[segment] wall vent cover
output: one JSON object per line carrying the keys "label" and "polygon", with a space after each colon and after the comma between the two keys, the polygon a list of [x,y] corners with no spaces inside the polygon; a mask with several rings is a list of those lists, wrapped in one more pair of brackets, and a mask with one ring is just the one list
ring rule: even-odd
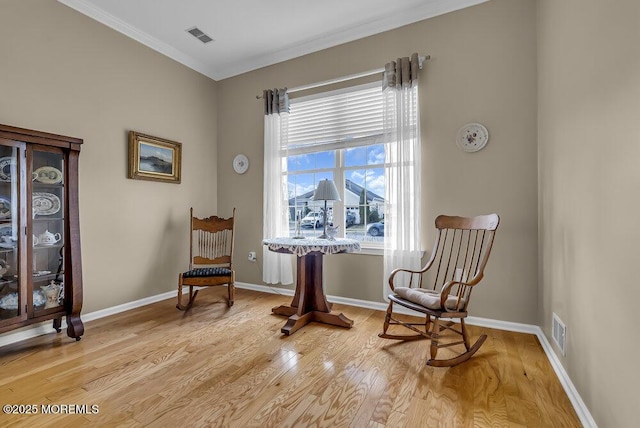
{"label": "wall vent cover", "polygon": [[553,312],[552,325],[552,334],[553,340],[561,351],[562,356],[566,356],[566,327],[557,314]]}
{"label": "wall vent cover", "polygon": [[193,27],[186,30],[189,33],[199,40],[204,43],[210,42],[215,40],[209,36],[203,32],[203,31],[196,27]]}

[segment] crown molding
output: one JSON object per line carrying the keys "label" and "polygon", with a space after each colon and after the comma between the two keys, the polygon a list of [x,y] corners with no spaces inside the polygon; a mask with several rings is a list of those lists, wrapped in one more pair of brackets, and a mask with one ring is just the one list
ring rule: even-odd
{"label": "crown molding", "polygon": [[97,7],[85,0],[56,0],[59,2],[111,28],[176,61],[214,80],[220,80],[332,47],[440,15],[483,3],[490,0],[439,0],[432,2],[428,2],[423,6],[388,16],[339,31],[332,31],[306,41],[260,56],[253,56],[245,60],[213,69],[205,65],[200,61],[157,39]]}
{"label": "crown molding", "polygon": [[216,78],[206,66],[199,61],[177,49],[157,39],[97,7],[84,0],[56,0],[59,2],[75,10],[80,13],[93,19],[130,38],[135,40],[144,45],[212,79],[216,80]]}
{"label": "crown molding", "polygon": [[221,67],[216,74],[220,80],[281,62],[367,37],[451,12],[469,7],[489,1],[490,0],[439,0],[434,2],[428,2],[423,6],[392,15],[368,22],[339,31],[331,31],[317,37],[265,55],[248,59],[227,67]]}

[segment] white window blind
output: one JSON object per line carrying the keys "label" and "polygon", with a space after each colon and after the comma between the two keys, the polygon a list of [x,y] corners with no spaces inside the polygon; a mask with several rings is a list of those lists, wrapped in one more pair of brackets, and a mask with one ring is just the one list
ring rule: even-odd
{"label": "white window blind", "polygon": [[289,155],[306,153],[372,144],[382,142],[383,125],[382,118],[382,110],[383,97],[380,83],[373,83],[330,92],[323,93],[291,100],[288,124],[288,137],[283,148],[287,150]]}

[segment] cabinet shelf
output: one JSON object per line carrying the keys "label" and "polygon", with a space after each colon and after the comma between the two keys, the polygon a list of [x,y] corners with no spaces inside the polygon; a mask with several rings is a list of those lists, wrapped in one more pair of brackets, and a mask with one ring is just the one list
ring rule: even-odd
{"label": "cabinet shelf", "polygon": [[40,183],[34,180],[33,184],[33,188],[36,189],[53,189],[51,188],[63,189],[64,187],[64,183],[51,184],[45,183]]}
{"label": "cabinet shelf", "polygon": [[54,249],[59,249],[65,245],[62,243],[55,243],[57,244],[49,245],[37,245],[33,246],[33,251],[37,250]]}
{"label": "cabinet shelf", "polygon": [[[64,269],[59,272],[45,271],[37,271],[33,273],[33,277],[34,281],[40,281],[47,280],[56,279],[56,276],[60,278],[64,276]],[[2,277],[0,280],[0,288],[8,284],[17,284],[18,280],[17,274],[13,278],[7,277]],[[43,272],[49,272],[47,273],[41,273]]]}
{"label": "cabinet shelf", "polygon": [[17,279],[13,279],[2,277],[0,280],[0,289],[8,285],[10,286],[12,284],[17,285]]}
{"label": "cabinet shelf", "polygon": [[52,280],[56,280],[56,276],[61,282],[64,275],[64,270],[59,273],[53,272],[48,274],[36,275],[33,276],[33,281],[36,282],[49,282]]}
{"label": "cabinet shelf", "polygon": [[[63,247],[65,245],[60,243],[57,243],[53,245],[39,245],[33,246],[33,251],[40,250],[55,249],[59,249]],[[10,248],[0,247],[0,253],[7,253],[15,251],[19,248],[18,247],[14,247]]]}

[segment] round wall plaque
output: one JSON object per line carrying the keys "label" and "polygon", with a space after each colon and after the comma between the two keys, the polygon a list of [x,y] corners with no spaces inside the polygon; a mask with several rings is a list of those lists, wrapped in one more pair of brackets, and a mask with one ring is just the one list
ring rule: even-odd
{"label": "round wall plaque", "polygon": [[249,166],[249,162],[247,157],[246,156],[242,154],[237,154],[239,155],[236,155],[233,161],[233,168],[236,173],[241,174],[245,173],[247,170]]}
{"label": "round wall plaque", "polygon": [[460,149],[466,152],[475,152],[481,150],[487,144],[489,137],[488,129],[479,123],[470,123],[461,127],[458,132],[456,138],[456,143]]}

